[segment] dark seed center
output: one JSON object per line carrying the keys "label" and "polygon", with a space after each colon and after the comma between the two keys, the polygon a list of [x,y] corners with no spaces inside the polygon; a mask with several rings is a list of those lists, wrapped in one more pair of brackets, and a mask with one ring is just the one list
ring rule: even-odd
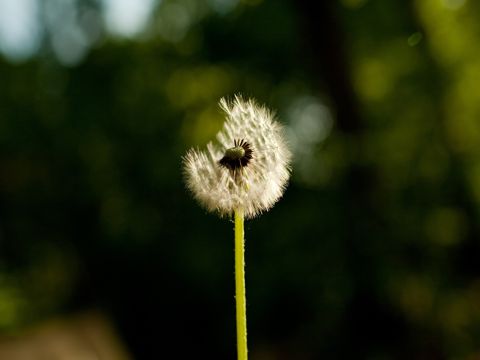
{"label": "dark seed center", "polygon": [[245,155],[245,150],[244,148],[240,146],[237,146],[226,150],[224,157],[231,159],[231,160],[240,159]]}
{"label": "dark seed center", "polygon": [[252,155],[253,151],[249,143],[242,139],[240,140],[234,140],[234,146],[226,150],[224,156],[219,162],[220,165],[225,167],[230,170],[234,171],[243,167],[247,166],[252,159]]}

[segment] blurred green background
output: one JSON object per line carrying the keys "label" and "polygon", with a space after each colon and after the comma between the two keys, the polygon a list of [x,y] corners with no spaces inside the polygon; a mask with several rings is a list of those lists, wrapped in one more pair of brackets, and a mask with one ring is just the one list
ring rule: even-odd
{"label": "blurred green background", "polygon": [[268,213],[246,224],[249,347],[252,360],[295,359],[480,359],[480,2],[471,0],[344,0],[338,1],[272,0],[4,0],[0,1],[0,328],[2,334],[13,334],[51,317],[96,307],[109,315],[134,359],[235,359],[235,331],[232,223],[205,212],[186,192],[182,178],[181,157],[190,146],[202,146],[214,136],[223,122],[217,103],[220,97],[239,93],[256,98],[278,112],[295,155],[293,177],[283,199]]}

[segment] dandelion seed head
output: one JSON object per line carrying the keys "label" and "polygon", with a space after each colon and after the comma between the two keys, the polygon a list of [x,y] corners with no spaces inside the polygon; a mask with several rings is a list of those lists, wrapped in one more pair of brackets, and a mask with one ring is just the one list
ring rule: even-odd
{"label": "dandelion seed head", "polygon": [[243,209],[246,217],[251,218],[271,208],[282,196],[290,175],[290,167],[291,153],[287,146],[281,125],[274,119],[274,115],[266,108],[257,104],[254,100],[246,100],[236,95],[231,103],[225,99],[220,99],[220,106],[226,115],[226,120],[222,128],[216,137],[217,141],[208,143],[205,150],[190,149],[184,158],[184,170],[187,186],[197,200],[208,210],[217,212],[223,216],[231,215],[236,209]]}

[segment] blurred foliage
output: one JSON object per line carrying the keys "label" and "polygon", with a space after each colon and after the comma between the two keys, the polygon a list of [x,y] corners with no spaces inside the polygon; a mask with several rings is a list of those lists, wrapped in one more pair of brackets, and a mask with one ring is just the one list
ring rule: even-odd
{"label": "blurred foliage", "polygon": [[166,353],[181,359],[204,353],[213,359],[233,358],[235,347],[232,224],[206,213],[190,198],[182,183],[181,157],[190,146],[204,146],[222,125],[222,115],[217,106],[218,98],[240,92],[276,108],[295,154],[293,179],[283,199],[271,212],[247,223],[247,289],[251,359],[473,359],[480,356],[480,146],[480,44],[480,6],[472,0],[421,0],[415,1],[343,0],[324,5],[282,0],[166,0],[154,2],[147,26],[137,34],[119,34],[107,26],[104,1],[39,2],[40,42],[30,58],[5,57],[0,64],[0,328],[9,334],[49,316],[94,306],[111,314],[135,358],[150,359]]}

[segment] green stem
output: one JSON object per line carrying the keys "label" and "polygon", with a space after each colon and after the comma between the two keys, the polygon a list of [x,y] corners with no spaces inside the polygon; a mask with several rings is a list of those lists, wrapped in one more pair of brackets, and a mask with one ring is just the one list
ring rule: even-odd
{"label": "green stem", "polygon": [[236,298],[236,312],[237,334],[237,350],[238,360],[247,360],[247,340],[246,317],[246,306],[245,283],[245,272],[244,249],[244,213],[242,209],[237,209],[235,212],[235,271],[236,293],[235,300]]}

